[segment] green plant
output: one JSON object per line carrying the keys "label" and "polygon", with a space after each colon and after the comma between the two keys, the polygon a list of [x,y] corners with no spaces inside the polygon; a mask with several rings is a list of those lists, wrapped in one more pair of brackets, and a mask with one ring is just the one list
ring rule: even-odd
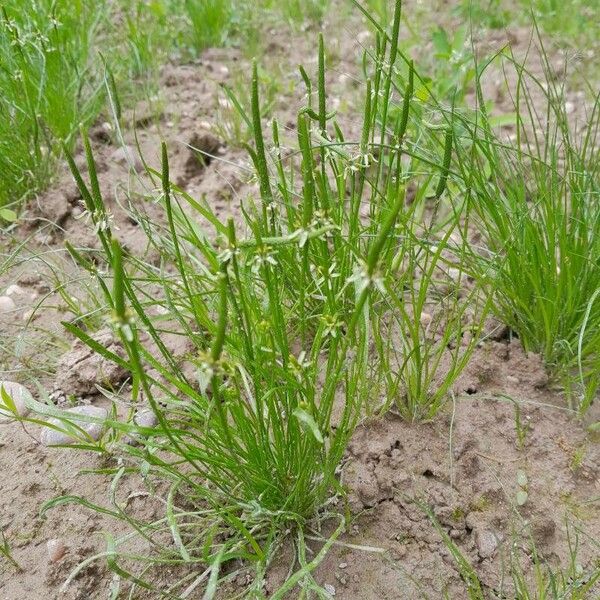
{"label": "green plant", "polygon": [[38,0],[25,3],[13,1],[4,4],[0,21],[0,87],[3,93],[0,102],[0,207],[8,205],[18,207],[22,201],[47,184],[52,173],[52,165],[61,141],[72,147],[74,134],[81,124],[89,124],[98,112],[101,100],[101,84],[89,67],[91,49],[99,23],[104,18],[105,4],[99,1],[93,8],[83,1],[68,2],[64,0]]}
{"label": "green plant", "polygon": [[[597,300],[600,288],[599,158],[596,150],[600,121],[598,100],[592,105],[586,125],[575,138],[565,107],[564,88],[552,79],[546,60],[546,77],[541,80],[528,73],[522,65],[509,58],[518,75],[517,88],[514,95],[516,136],[515,145],[507,145],[494,133],[482,101],[480,105],[481,113],[476,126],[470,125],[472,145],[465,147],[465,158],[473,180],[472,205],[479,217],[476,224],[489,251],[473,254],[473,264],[479,278],[489,285],[497,315],[515,331],[527,351],[539,352],[556,376],[563,378],[570,401],[584,411],[590,406],[598,386],[600,304]],[[471,169],[475,153],[481,168]]]}
{"label": "green plant", "polygon": [[[579,563],[578,558],[579,549],[577,535],[574,541],[569,527],[568,542],[569,558],[567,566],[554,567],[541,556],[533,541],[529,539],[529,549],[522,549],[516,538],[510,545],[508,565],[509,584],[503,575],[499,573],[500,589],[495,591],[494,598],[513,598],[523,600],[586,600],[598,591],[598,584],[600,580],[600,563],[592,563],[588,569],[584,570]],[[480,580],[476,569],[463,554],[460,549],[436,520],[431,511],[426,509],[431,521],[456,563],[460,574],[465,584],[468,600],[487,600],[488,596],[484,591],[486,589]]]}
{"label": "green plant", "polygon": [[[336,472],[353,429],[372,399],[372,341],[384,316],[404,305],[404,286],[414,278],[403,269],[404,257],[416,263],[421,248],[436,257],[419,289],[419,304],[433,289],[434,271],[450,264],[447,240],[457,219],[458,208],[442,202],[447,190],[455,187],[451,171],[452,127],[429,130],[426,149],[404,139],[411,119],[411,83],[404,87],[400,112],[391,110],[401,8],[398,0],[389,46],[380,44],[373,64],[374,78],[366,83],[361,140],[347,141],[326,104],[325,44],[320,36],[316,85],[304,70],[300,71],[309,90],[308,105],[298,113],[296,152],[284,156],[278,122],[272,121],[272,143],[264,136],[258,70],[254,65],[249,110],[244,119],[251,126],[253,145],[246,147],[255,169],[259,199],[244,202],[239,216],[249,237],[241,238],[233,221],[221,222],[209,207],[174,187],[170,181],[166,146],[162,147],[161,200],[167,219],[166,228],[141,214],[135,215],[161,260],[151,264],[134,255],[125,255],[110,228],[89,141],[84,138],[89,178],[87,184],[68,152],[69,164],[98,235],[105,262],[113,269],[109,278],[104,267],[81,250],[68,246],[71,257],[97,280],[125,353],[122,357],[96,344],[90,334],[75,324],[65,323],[67,330],[103,356],[130,371],[134,406],[142,394],[160,423],[156,430],[110,419],[97,451],[122,451],[131,467],[114,469],[112,509],[90,505],[83,497],[62,497],[49,502],[46,508],[74,501],[126,521],[156,549],[141,562],[204,565],[214,587],[229,577],[220,568],[236,557],[256,566],[252,590],[260,591],[266,566],[289,531],[296,531],[296,555],[301,568],[275,596],[309,579],[318,561],[305,562],[302,533],[314,523],[335,517],[341,521],[333,537],[342,532],[344,519],[328,508],[333,497],[342,494]],[[151,524],[136,520],[115,498],[124,471],[141,471],[168,484],[166,517]],[[144,567],[135,572],[126,567],[129,536],[108,543],[109,566],[136,588],[153,587]],[[420,186],[424,198],[432,189],[436,211],[428,232],[418,232],[415,209],[407,209],[405,193],[410,179]],[[173,356],[168,343],[169,336],[184,336],[192,347],[183,359],[194,368],[192,377]],[[448,387],[424,409],[411,417],[433,416]],[[135,436],[140,446],[120,445],[123,435]],[[412,316],[406,310],[400,321],[407,324]],[[190,581],[183,578],[176,589],[181,591]],[[461,370],[455,364],[451,378]]]}
{"label": "green plant", "polygon": [[468,18],[473,25],[483,27],[494,29],[499,29],[507,26],[515,16],[513,11],[501,0],[486,0],[483,2],[479,2],[471,0],[462,0],[457,10],[460,15]]}
{"label": "green plant", "polygon": [[9,543],[3,531],[0,531],[0,556],[4,557],[17,571],[21,571],[21,567],[13,557]]}
{"label": "green plant", "polygon": [[216,45],[222,45],[225,40],[229,30],[230,20],[234,7],[231,0],[184,0],[184,8],[192,27],[191,34],[192,43],[196,50],[202,50],[208,47]]}

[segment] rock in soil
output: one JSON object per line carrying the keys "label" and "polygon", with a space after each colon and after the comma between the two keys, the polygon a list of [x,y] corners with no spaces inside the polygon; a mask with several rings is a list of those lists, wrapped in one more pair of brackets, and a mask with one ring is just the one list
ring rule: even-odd
{"label": "rock in soil", "polygon": [[[66,420],[73,423],[82,430],[96,442],[100,437],[103,427],[103,423],[92,423],[69,418],[69,414],[74,415],[82,415],[99,419],[105,419],[107,415],[107,410],[101,407],[87,406],[79,406],[64,411]],[[56,430],[49,427],[43,430],[40,439],[41,443],[46,446],[63,445],[67,445],[83,441],[83,434],[79,435]],[[47,421],[50,425],[64,429],[65,427],[63,420],[56,418],[52,418]]]}
{"label": "rock in soil", "polygon": [[[14,403],[17,415],[21,417],[25,416],[31,411],[26,404],[28,400],[34,401],[30,392],[22,385],[18,383],[9,381],[0,381],[0,390],[3,390],[11,398],[13,403]],[[13,413],[7,409],[0,408],[0,423],[5,423],[11,421],[14,417]],[[0,395],[0,406],[5,404]]]}
{"label": "rock in soil", "polygon": [[8,296],[0,296],[0,314],[5,313],[10,313],[16,309],[16,305],[12,298]]}
{"label": "rock in soil", "polygon": [[[80,340],[76,340],[73,344],[70,351],[63,355],[59,361],[55,383],[55,389],[60,390],[68,396],[72,395],[76,396],[93,395],[97,393],[97,385],[113,387],[123,382],[127,376],[127,371],[120,366],[106,359],[91,349]],[[113,353],[124,355],[114,336],[110,330],[102,330],[93,336],[94,340]]]}
{"label": "rock in soil", "polygon": [[493,556],[499,544],[499,536],[490,530],[475,531],[475,541],[479,555],[481,559],[489,558]]}
{"label": "rock in soil", "polygon": [[66,552],[66,547],[64,543],[61,539],[50,539],[47,543],[48,556],[51,563],[56,563],[60,561],[64,556]]}

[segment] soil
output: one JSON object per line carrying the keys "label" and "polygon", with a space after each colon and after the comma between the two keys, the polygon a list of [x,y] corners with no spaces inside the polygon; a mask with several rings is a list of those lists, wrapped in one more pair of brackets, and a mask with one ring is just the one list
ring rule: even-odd
{"label": "soil", "polygon": [[[342,470],[342,480],[350,492],[351,525],[315,572],[315,579],[339,599],[357,599],[467,598],[465,587],[454,560],[428,516],[426,506],[476,570],[491,597],[506,572],[513,542],[518,539],[525,571],[532,569],[528,536],[551,565],[568,564],[568,535],[580,531],[578,560],[585,573],[597,562],[600,536],[600,445],[586,425],[600,420],[597,406],[581,421],[565,408],[565,399],[551,386],[539,358],[524,353],[517,340],[493,334],[479,346],[455,389],[455,400],[431,423],[408,423],[393,414],[360,425],[352,440]],[[238,49],[208,50],[195,64],[167,65],[161,75],[161,98],[139,103],[123,120],[124,146],[115,130],[100,121],[91,131],[100,184],[111,211],[114,229],[132,253],[149,253],[145,233],[128,209],[164,224],[163,208],[149,199],[158,182],[137,175],[143,170],[140,155],[153,169],[160,169],[159,140],[168,142],[172,180],[195,198],[204,198],[220,216],[236,213],[241,201],[253,192],[245,151],[229,145],[215,133],[214,118],[222,104],[221,83],[231,80],[235,68],[248,74],[248,64]],[[73,319],[70,303],[84,307],[104,346],[112,345],[94,316],[95,305],[86,303],[94,284],[77,269],[64,250],[64,240],[79,248],[96,248],[97,240],[83,212],[81,199],[69,173],[61,169],[52,188],[27,207],[18,226],[2,244],[3,259],[20,248],[20,256],[0,281],[0,294],[12,284],[16,310],[0,316],[0,380],[20,380],[40,399],[50,398],[54,403],[108,405],[98,387],[122,386],[126,374],[90,353],[66,334],[61,322]],[[105,530],[116,536],[127,530],[113,519],[77,505],[59,506],[41,515],[41,505],[57,495],[72,494],[104,507],[109,501],[107,477],[85,472],[114,465],[96,454],[41,446],[39,425],[0,424],[0,526],[20,570],[0,558],[0,600],[107,599],[114,579],[102,560],[90,563],[61,593],[61,586],[78,563],[105,549]],[[302,63],[313,69],[316,30],[297,34],[292,45],[286,32],[273,32],[265,61],[282,64],[288,91],[280,94],[273,110],[292,135],[295,111],[303,102],[294,65]],[[352,115],[355,99],[353,77],[358,73],[357,44],[368,43],[364,24],[353,18],[333,40],[330,101]],[[121,501],[135,505],[137,516],[151,518],[163,510],[134,476],[124,481]],[[510,36],[517,50],[526,48],[530,31],[510,30],[483,41],[499,49]],[[50,560],[46,542],[60,538],[67,550],[55,563]],[[275,589],[288,569],[274,565],[266,587]],[[497,92],[497,111],[510,111],[509,99]],[[527,491],[527,501],[518,506],[517,492]],[[74,159],[86,171],[81,148]],[[190,145],[206,153],[201,161]],[[317,552],[321,541],[309,542]],[[336,32],[335,21],[326,26]]]}

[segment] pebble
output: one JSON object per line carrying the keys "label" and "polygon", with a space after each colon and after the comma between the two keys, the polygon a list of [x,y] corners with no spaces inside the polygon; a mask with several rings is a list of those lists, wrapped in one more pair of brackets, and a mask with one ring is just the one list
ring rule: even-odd
{"label": "pebble", "polygon": [[6,289],[5,294],[7,296],[19,295],[24,293],[24,290],[20,286],[15,284],[12,284]]}
{"label": "pebble", "polygon": [[475,535],[475,541],[478,551],[479,556],[483,559],[493,556],[499,544],[499,540],[496,534],[489,530],[485,530],[481,531],[477,531]]}
{"label": "pebble", "polygon": [[138,152],[132,147],[127,145],[118,148],[111,154],[111,160],[116,163],[125,166],[131,166],[137,172],[143,171],[144,167]]}
{"label": "pebble", "polygon": [[[11,398],[15,406],[17,414],[22,417],[27,415],[30,411],[26,404],[27,400],[34,400],[29,390],[19,383],[7,381],[0,381],[0,386]],[[11,411],[0,409],[0,423],[7,423],[14,419]],[[4,405],[4,402],[0,399],[0,404]]]}
{"label": "pebble", "polygon": [[325,590],[329,595],[334,596],[336,595],[336,590],[334,586],[330,584],[324,584],[324,586],[323,586]]}
{"label": "pebble", "polygon": [[58,539],[51,539],[47,541],[47,549],[50,562],[55,563],[59,562],[63,558],[65,554],[67,549],[65,545],[62,540],[57,538]]}
{"label": "pebble", "polygon": [[12,298],[8,296],[0,296],[0,314],[12,312],[16,307],[16,305]]}
{"label": "pebble", "polygon": [[[75,437],[76,434],[72,435],[68,433],[49,428],[44,428],[42,432],[40,441],[44,446],[65,445],[76,443],[83,441],[80,436]],[[105,419],[107,415],[107,410],[102,407],[87,406],[80,406],[65,410],[64,413],[89,416],[98,419]],[[68,419],[71,421],[85,432],[94,440],[99,440],[103,427],[103,423],[93,423],[72,419]],[[47,422],[58,427],[65,428],[65,426],[59,418],[51,418]]]}
{"label": "pebble", "polygon": [[158,422],[156,415],[151,408],[141,408],[135,415],[133,419],[134,422],[137,426],[142,427],[151,428],[156,426]]}
{"label": "pebble", "polygon": [[359,44],[363,45],[369,39],[371,35],[370,31],[366,30],[362,30],[364,31],[359,32],[356,38],[359,43]]}
{"label": "pebble", "polygon": [[420,316],[420,320],[421,324],[424,328],[426,328],[431,324],[432,320],[432,315],[426,312],[422,312]]}

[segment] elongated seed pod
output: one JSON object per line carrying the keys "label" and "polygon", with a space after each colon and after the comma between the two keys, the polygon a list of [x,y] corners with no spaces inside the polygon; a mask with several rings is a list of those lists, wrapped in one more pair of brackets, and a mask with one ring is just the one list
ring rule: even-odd
{"label": "elongated seed pod", "polygon": [[263,203],[266,205],[270,205],[273,199],[270,183],[265,151],[262,127],[261,116],[259,93],[259,85],[257,63],[253,61],[251,100],[253,131],[256,150],[255,155],[255,162]]}
{"label": "elongated seed pod", "polygon": [[91,193],[95,209],[99,214],[105,213],[98,179],[96,165],[88,136],[82,131],[81,135],[84,143],[85,155],[88,168],[91,189]]}
{"label": "elongated seed pod", "polygon": [[224,344],[227,322],[227,306],[228,302],[227,295],[227,263],[223,262],[220,267],[219,276],[219,299],[218,318],[216,334],[211,349],[211,359],[216,362],[220,358]]}
{"label": "elongated seed pod", "polygon": [[372,84],[370,79],[367,79],[366,86],[365,108],[364,110],[363,127],[361,139],[361,152],[366,154],[368,145],[370,133],[371,125],[372,97]]}
{"label": "elongated seed pod", "polygon": [[125,278],[123,267],[122,252],[121,244],[114,238],[111,243],[112,251],[113,283],[113,298],[115,313],[118,319],[122,321],[125,319],[124,277]]}
{"label": "elongated seed pod", "polygon": [[325,56],[323,34],[319,33],[319,40],[318,65],[318,91],[319,113],[319,124],[322,132],[326,132],[326,106],[325,83]]}
{"label": "elongated seed pod", "polygon": [[409,69],[408,80],[403,100],[402,111],[397,133],[397,137],[400,141],[404,137],[407,128],[410,109],[410,103],[411,103],[414,91],[414,64],[412,59],[409,64]]}
{"label": "elongated seed pod", "polygon": [[314,174],[314,165],[310,140],[308,124],[305,114],[300,113],[298,117],[298,139],[302,157],[301,169],[303,178],[303,207],[302,226],[306,228],[312,219],[313,211],[313,201],[315,193]]}
{"label": "elongated seed pod", "polygon": [[71,154],[65,144],[63,144],[63,151],[72,174],[85,205],[86,209],[91,213],[93,213],[95,209],[95,205],[90,192],[86,185],[76,164]]}
{"label": "elongated seed pod", "polygon": [[445,140],[444,156],[441,175],[435,193],[435,198],[439,199],[445,190],[451,161],[453,140],[453,131],[450,125],[446,131]]}

